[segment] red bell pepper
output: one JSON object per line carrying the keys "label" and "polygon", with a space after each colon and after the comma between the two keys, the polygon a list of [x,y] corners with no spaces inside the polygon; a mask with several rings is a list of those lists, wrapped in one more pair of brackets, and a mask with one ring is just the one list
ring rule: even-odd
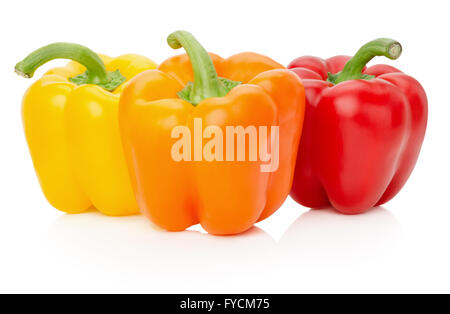
{"label": "red bell pepper", "polygon": [[426,130],[428,109],[426,94],[419,82],[395,68],[387,65],[376,65],[368,68],[364,67],[374,56],[384,56],[394,60],[398,58],[402,51],[401,45],[394,40],[382,38],[369,42],[360,49],[354,57],[338,56],[325,60],[320,58],[307,56],[296,59],[288,67],[302,79],[306,90],[306,116],[299,151],[291,197],[302,205],[313,208],[320,208],[332,206],[344,214],[358,214],[391,200],[403,187],[410,175],[417,161]]}

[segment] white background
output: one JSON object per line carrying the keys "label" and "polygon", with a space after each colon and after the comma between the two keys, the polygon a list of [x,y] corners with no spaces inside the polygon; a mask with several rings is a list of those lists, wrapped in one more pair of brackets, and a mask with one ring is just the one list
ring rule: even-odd
{"label": "white background", "polygon": [[[0,12],[1,45],[0,52],[0,144],[0,292],[85,292],[232,293],[319,292],[450,292],[450,209],[449,200],[450,150],[450,106],[448,81],[450,44],[448,38],[450,26],[448,1],[299,1],[232,1],[111,1],[16,1],[9,2]],[[144,54],[159,62],[177,53],[165,44],[166,35],[177,29],[188,29],[210,50],[224,57],[243,51],[255,51],[268,55],[284,64],[301,55],[331,56],[338,54],[352,54],[365,42],[380,37],[390,37],[400,41],[405,51],[397,62],[379,58],[372,63],[389,63],[416,77],[423,85],[429,97],[429,126],[420,159],[406,187],[393,201],[364,215],[352,217],[342,216],[331,211],[311,212],[289,199],[275,215],[244,235],[231,237],[213,237],[200,232],[200,228],[180,233],[169,233],[159,230],[143,217],[111,218],[92,213],[74,216],[65,215],[52,208],[43,197],[36,179],[23,134],[20,111],[21,97],[31,82],[14,75],[14,65],[34,49],[55,41],[77,42],[112,56],[130,52]],[[65,63],[57,60],[36,72],[38,78],[46,69]]]}

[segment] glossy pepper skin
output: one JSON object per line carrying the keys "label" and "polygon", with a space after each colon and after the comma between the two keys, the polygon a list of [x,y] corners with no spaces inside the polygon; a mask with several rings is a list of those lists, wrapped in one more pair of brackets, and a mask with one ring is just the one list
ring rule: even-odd
{"label": "glossy pepper skin", "polygon": [[[135,77],[124,90],[120,102],[120,126],[125,151],[137,200],[142,212],[157,225],[169,231],[180,231],[199,223],[211,234],[220,235],[238,234],[247,230],[255,223],[269,216],[279,208],[289,193],[292,182],[298,144],[301,133],[304,110],[304,88],[299,78],[294,74],[269,58],[253,53],[242,53],[224,60],[213,53],[208,55],[191,34],[179,30],[168,37],[169,44],[174,48],[185,47],[190,57],[183,55],[171,58],[161,64],[158,70],[147,71]],[[280,126],[279,167],[276,172],[260,172],[261,162],[239,161],[174,161],[171,156],[171,148],[176,140],[170,136],[173,128],[180,125],[187,126],[194,135],[194,118],[201,118],[204,126],[219,126],[225,135],[225,126]],[[194,98],[201,95],[195,103],[182,99],[178,95],[187,82],[194,82]],[[245,83],[228,90],[219,90],[218,76]]]}
{"label": "glossy pepper skin", "polygon": [[355,57],[338,56],[325,60],[314,57],[300,57],[287,66],[301,78],[306,90],[306,112],[304,128],[299,150],[291,196],[302,205],[313,208],[320,208],[332,206],[343,214],[358,214],[389,201],[401,190],[414,168],[423,142],[427,123],[427,98],[424,90],[417,80],[388,65],[376,65],[366,69],[365,64],[378,54],[394,59],[400,57],[401,47],[397,42],[387,39],[378,39],[362,47]]}
{"label": "glossy pepper skin", "polygon": [[[116,216],[135,214],[139,212],[132,190],[120,138],[118,122],[118,109],[120,92],[128,79],[145,70],[156,68],[156,64],[147,58],[137,55],[129,54],[114,58],[104,56],[100,58],[87,48],[74,44],[58,43],[47,46],[36,51],[16,66],[16,71],[26,77],[31,77],[38,66],[54,58],[69,58],[80,62],[71,62],[65,67],[52,69],[30,87],[24,96],[22,109],[24,128],[32,159],[43,191],[50,204],[61,211],[69,213],[80,213],[94,207],[104,214]],[[87,65],[90,76],[79,76],[87,70],[81,63]],[[79,85],[73,82],[71,77],[85,82]],[[112,93],[104,88],[111,88]],[[107,71],[118,71],[114,73]]]}

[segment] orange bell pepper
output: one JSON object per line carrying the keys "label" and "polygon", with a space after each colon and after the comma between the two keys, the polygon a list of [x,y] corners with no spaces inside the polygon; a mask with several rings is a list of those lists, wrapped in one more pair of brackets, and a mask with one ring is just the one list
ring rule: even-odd
{"label": "orange bell pepper", "polygon": [[[236,234],[248,230],[253,224],[270,216],[282,205],[291,188],[298,144],[301,134],[305,106],[303,85],[297,76],[269,58],[255,53],[243,53],[225,59],[213,54],[208,54],[189,32],[179,31],[168,36],[168,44],[175,49],[184,47],[188,54],[171,58],[162,63],[158,69],[144,72],[132,79],[125,88],[120,99],[119,122],[124,149],[131,176],[134,192],[142,212],[157,225],[169,231],[181,231],[199,222],[205,230],[216,235]],[[198,118],[207,130],[209,126],[218,128],[225,135],[227,126],[268,126],[279,126],[279,139],[276,143],[279,151],[279,165],[275,172],[262,172],[260,167],[266,163],[262,160],[224,161],[217,148],[214,160],[197,159],[195,144],[190,143],[183,148],[183,154],[189,155],[190,151],[194,152],[194,161],[173,159],[174,142],[174,128],[183,126],[196,136]],[[225,147],[225,138],[218,139],[219,146]],[[202,143],[200,154],[210,145]],[[234,140],[233,155],[238,149],[237,144]]]}

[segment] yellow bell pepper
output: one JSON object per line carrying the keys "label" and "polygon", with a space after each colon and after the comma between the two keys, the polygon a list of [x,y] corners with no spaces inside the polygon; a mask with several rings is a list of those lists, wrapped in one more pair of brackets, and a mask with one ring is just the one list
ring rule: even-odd
{"label": "yellow bell pepper", "polygon": [[79,45],[66,43],[55,43],[36,50],[16,66],[16,72],[24,77],[31,78],[38,67],[51,60],[61,58],[74,60],[65,67],[52,69],[30,87],[24,96],[22,109],[24,128],[32,159],[43,191],[47,199],[55,208],[68,213],[82,213],[93,207],[107,215],[119,216],[135,214],[139,212],[133,193],[119,135],[118,108],[120,94],[127,81],[139,73],[149,69],[155,69],[157,64],[143,56],[128,54],[115,58],[99,56],[87,48]]}

